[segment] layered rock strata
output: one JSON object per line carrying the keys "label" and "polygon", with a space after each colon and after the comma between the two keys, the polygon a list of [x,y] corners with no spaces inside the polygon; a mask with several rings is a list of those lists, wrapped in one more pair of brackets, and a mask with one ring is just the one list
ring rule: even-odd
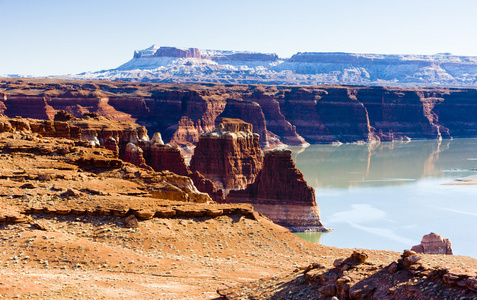
{"label": "layered rock strata", "polygon": [[436,254],[453,255],[450,239],[443,239],[441,235],[431,232],[430,234],[424,235],[420,244],[412,247],[411,251],[412,250],[418,253],[432,254]]}
{"label": "layered rock strata", "polygon": [[291,151],[287,150],[273,150],[265,153],[262,169],[253,183],[248,185],[244,190],[230,191],[226,199],[227,202],[236,203],[251,203],[257,211],[268,217],[276,223],[286,227],[295,232],[316,231],[328,231],[320,221],[319,210],[315,198],[315,192],[313,188],[307,185],[303,175],[295,166],[291,156]]}
{"label": "layered rock strata", "polygon": [[[111,178],[122,178],[132,182],[136,182],[136,186],[141,190],[140,195],[146,194],[151,198],[165,199],[186,202],[208,203],[212,202],[208,194],[200,192],[195,186],[191,178],[175,174],[171,172],[153,172],[151,167],[140,168],[125,162],[117,157],[117,153],[104,148],[94,147],[86,141],[61,138],[44,137],[30,130],[22,129],[18,130],[12,125],[2,127],[7,130],[0,131],[0,149],[5,156],[14,159],[27,159],[31,161],[40,161],[44,164],[41,172],[24,169],[22,173],[3,174],[12,180],[21,182],[25,181],[30,182],[26,184],[24,188],[40,188],[31,184],[30,180],[48,181],[58,179],[55,174],[43,173],[45,169],[51,171],[49,165],[54,164],[75,174],[80,170],[85,170],[89,172],[103,175],[107,174]],[[81,188],[83,192],[77,191],[66,191],[62,197],[76,196],[85,193],[105,196],[108,186],[102,186],[101,190],[88,188],[88,182],[85,181]],[[2,117],[0,121],[2,125],[10,124],[6,118]],[[34,122],[30,119],[24,119],[25,122]],[[60,179],[71,180],[71,176],[67,177]],[[130,142],[130,146],[137,147]],[[95,179],[99,175],[92,175]],[[47,189],[46,185],[41,187]]]}
{"label": "layered rock strata", "polygon": [[190,162],[190,170],[199,172],[205,177],[211,180],[219,189],[223,189],[226,193],[230,190],[243,189],[250,183],[254,182],[255,178],[262,166],[262,154],[259,142],[259,135],[252,132],[252,125],[241,120],[237,119],[233,119],[223,118],[218,126],[217,130],[201,135],[193,156]]}
{"label": "layered rock strata", "polygon": [[[78,118],[90,113],[95,113],[116,121],[134,121],[151,132],[161,132],[166,143],[191,150],[197,143],[201,134],[213,131],[218,125],[222,117],[239,118],[252,124],[254,133],[260,134],[262,148],[273,147],[280,144],[303,145],[310,143],[342,143],[387,141],[407,139],[434,139],[477,136],[477,89],[435,88],[400,88],[345,86],[260,86],[209,84],[168,84],[42,80],[36,79],[5,79],[0,82],[0,112],[10,117],[38,118],[53,120],[55,113],[63,109]],[[127,143],[118,148],[124,149]]]}

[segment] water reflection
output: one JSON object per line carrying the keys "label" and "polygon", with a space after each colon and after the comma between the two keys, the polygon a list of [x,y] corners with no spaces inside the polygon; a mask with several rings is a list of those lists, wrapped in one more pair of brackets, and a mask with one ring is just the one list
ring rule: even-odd
{"label": "water reflection", "polygon": [[469,170],[469,162],[467,158],[477,156],[477,141],[473,139],[457,139],[455,140],[435,140],[370,144],[366,145],[346,144],[338,146],[328,145],[313,145],[305,149],[296,147],[289,147],[294,153],[296,165],[304,174],[309,184],[317,188],[327,187],[332,188],[347,188],[361,186],[369,186],[398,185],[429,177],[437,178],[450,176],[444,170],[455,170],[463,174],[459,176],[470,175],[476,172]]}
{"label": "water reflection", "polygon": [[402,143],[384,143],[373,145],[363,145],[347,144],[339,146],[325,145],[313,145],[305,149],[292,148],[297,168],[303,172],[308,183],[315,188],[323,223],[329,228],[334,228],[333,232],[317,236],[301,234],[306,240],[331,246],[347,248],[365,248],[401,251],[419,243],[423,235],[432,232],[436,232],[451,240],[453,249],[455,254],[477,257],[477,237],[473,231],[477,226],[477,206],[475,202],[477,195],[477,186],[460,186],[442,185],[455,179],[477,175],[477,139],[456,139],[439,141],[433,140]]}
{"label": "water reflection", "polygon": [[301,238],[313,243],[318,244],[320,244],[322,234],[326,234],[327,233],[317,232],[298,232],[294,234]]}

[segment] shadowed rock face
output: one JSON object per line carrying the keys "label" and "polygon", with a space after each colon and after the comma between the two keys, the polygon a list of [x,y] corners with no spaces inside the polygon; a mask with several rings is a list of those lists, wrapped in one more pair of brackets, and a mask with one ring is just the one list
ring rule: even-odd
{"label": "shadowed rock face", "polygon": [[259,135],[252,132],[252,125],[237,119],[229,119],[223,118],[216,131],[201,135],[193,156],[190,163],[191,170],[200,172],[203,176],[211,180],[218,188],[223,189],[227,192],[234,189],[240,189],[245,188],[247,184],[252,183],[262,166],[262,155],[259,143]]}
{"label": "shadowed rock face", "polygon": [[418,253],[433,254],[438,254],[453,255],[452,249],[451,247],[451,243],[449,239],[443,239],[441,235],[431,232],[430,234],[424,235],[420,244],[412,247],[412,250]]}
{"label": "shadowed rock face", "polygon": [[303,175],[296,167],[291,157],[291,151],[287,150],[286,151],[274,150],[265,153],[263,167],[253,183],[248,185],[244,190],[230,191],[225,201],[236,203],[251,203],[257,211],[268,217],[276,223],[286,227],[295,232],[312,231],[327,231],[320,221],[319,210],[315,200],[315,192],[313,188],[307,185]]}

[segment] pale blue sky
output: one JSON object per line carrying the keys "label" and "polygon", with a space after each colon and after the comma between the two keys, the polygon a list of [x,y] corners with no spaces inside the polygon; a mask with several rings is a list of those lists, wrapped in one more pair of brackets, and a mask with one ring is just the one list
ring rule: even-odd
{"label": "pale blue sky", "polygon": [[134,50],[146,48],[153,44],[164,46],[195,47],[202,49],[245,50],[276,53],[281,57],[289,57],[295,53],[308,51],[321,52],[337,51],[342,52],[404,54],[432,54],[440,52],[477,56],[477,1],[471,0],[325,0],[273,0],[209,1],[189,0],[160,1],[138,0],[0,0],[0,74],[47,75],[76,73],[114,68],[131,59]]}

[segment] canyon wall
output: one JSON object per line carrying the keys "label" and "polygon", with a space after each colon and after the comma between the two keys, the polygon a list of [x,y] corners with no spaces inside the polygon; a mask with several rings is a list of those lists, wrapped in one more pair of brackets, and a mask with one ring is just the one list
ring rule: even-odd
{"label": "canyon wall", "polygon": [[244,190],[231,190],[226,199],[227,202],[236,203],[251,203],[257,211],[268,217],[276,223],[286,227],[295,232],[327,231],[320,221],[319,210],[315,200],[315,192],[313,188],[307,185],[303,175],[296,167],[291,157],[291,151],[287,150],[273,150],[265,153],[263,166],[253,183],[249,184]]}
{"label": "canyon wall", "polygon": [[169,84],[43,80],[35,79],[0,79],[0,112],[10,117],[38,118],[52,120],[57,111],[64,110],[77,117],[90,113],[95,113],[120,122],[135,122],[152,133],[161,132],[164,142],[191,151],[199,141],[200,134],[215,130],[221,118],[239,118],[253,125],[253,132],[259,134],[262,149],[272,148],[280,144],[299,145],[318,143],[344,143],[436,138],[477,137],[477,90],[448,88],[409,89],[378,87],[338,86],[260,86],[212,84]]}

